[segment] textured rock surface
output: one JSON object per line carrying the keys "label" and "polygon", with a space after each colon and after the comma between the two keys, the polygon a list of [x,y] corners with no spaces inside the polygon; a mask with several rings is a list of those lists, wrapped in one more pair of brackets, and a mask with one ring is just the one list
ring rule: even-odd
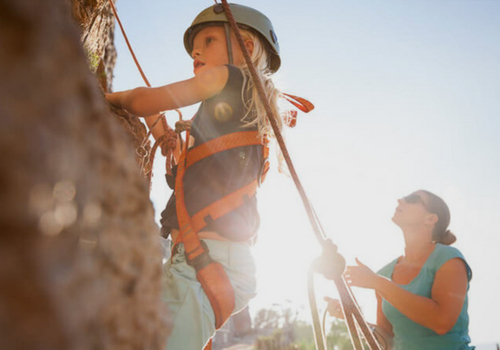
{"label": "textured rock surface", "polygon": [[104,89],[109,90],[111,86],[113,71],[117,54],[113,43],[115,26],[108,0],[72,0],[72,15],[81,28],[81,41],[86,53],[92,64],[92,69],[96,71],[98,77]]}
{"label": "textured rock surface", "polygon": [[[80,28],[81,43],[85,51],[87,58],[90,70],[94,72],[99,81],[101,88],[105,91],[111,91],[113,72],[117,56],[116,50],[114,46],[114,34],[115,26],[110,6],[108,0],[71,0],[72,11],[72,15]],[[125,129],[132,136],[134,147],[137,149],[141,144],[147,133],[146,129],[137,116],[133,116],[122,110],[112,110]],[[148,141],[146,145],[146,150],[150,151],[150,144]]]}
{"label": "textured rock surface", "polygon": [[[32,0],[0,0],[0,153],[0,349],[161,349],[168,332],[168,316],[160,298],[161,256],[156,226],[146,184],[135,161],[133,141],[105,104],[96,77],[90,72],[81,43],[81,34],[71,17],[71,11],[83,3],[88,24],[94,10],[105,6],[103,1]],[[104,47],[103,42],[91,34],[88,39]],[[125,117],[125,123],[134,124]]]}

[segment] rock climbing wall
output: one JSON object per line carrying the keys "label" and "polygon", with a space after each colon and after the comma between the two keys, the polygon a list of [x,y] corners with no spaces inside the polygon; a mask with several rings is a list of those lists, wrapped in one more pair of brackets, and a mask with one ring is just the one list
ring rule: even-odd
{"label": "rock climbing wall", "polygon": [[[168,314],[160,298],[161,256],[157,228],[147,186],[136,162],[134,144],[143,137],[144,130],[131,116],[123,115],[119,118],[110,112],[100,88],[108,88],[115,55],[112,47],[112,22],[105,1],[89,0],[0,0],[0,314],[0,349],[161,349],[169,331]],[[90,63],[88,51],[82,43],[93,49],[103,69],[104,83]]]}

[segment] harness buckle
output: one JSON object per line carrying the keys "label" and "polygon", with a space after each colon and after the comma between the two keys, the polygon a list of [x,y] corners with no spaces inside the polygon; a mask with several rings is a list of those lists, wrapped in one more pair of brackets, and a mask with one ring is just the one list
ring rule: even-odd
{"label": "harness buckle", "polygon": [[204,251],[193,259],[189,259],[187,251],[185,254],[187,264],[191,266],[197,271],[198,271],[212,263],[213,261],[209,254],[209,250],[206,244],[203,240],[200,240],[200,243],[201,247]]}

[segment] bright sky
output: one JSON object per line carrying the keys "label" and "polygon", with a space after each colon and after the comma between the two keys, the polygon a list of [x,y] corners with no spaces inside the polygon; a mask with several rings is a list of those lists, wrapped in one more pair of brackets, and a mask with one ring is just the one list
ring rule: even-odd
{"label": "bright sky", "polygon": [[[313,113],[300,115],[297,127],[287,131],[286,137],[295,166],[327,234],[335,241],[350,264],[356,257],[374,269],[378,269],[402,253],[403,243],[401,232],[391,221],[397,199],[417,189],[427,189],[443,197],[450,207],[452,215],[451,228],[459,238],[455,246],[463,252],[474,273],[469,295],[470,333],[474,344],[500,341],[500,262],[497,255],[500,250],[500,187],[498,183],[500,172],[500,0],[421,0],[295,1],[242,0],[238,3],[258,8],[272,20],[281,45],[282,66],[274,80],[283,91],[308,98],[317,106]],[[278,174],[274,168],[258,194],[262,223],[256,253],[259,269],[259,296],[250,304],[254,309],[276,305],[302,307],[307,313],[306,275],[309,264],[320,252],[291,178]],[[187,0],[179,1],[151,0],[142,2],[119,0],[118,10],[137,55],[149,80],[156,86],[192,77],[192,61],[184,50],[181,36],[199,11],[215,3],[208,0]],[[117,27],[116,42],[118,53],[114,86],[116,91],[144,85],[125,47]],[[158,161],[152,196],[159,215],[170,193],[164,184],[162,159]],[[356,290],[356,294],[368,319],[373,321],[375,300],[371,292]],[[336,296],[334,285],[318,279],[318,299],[325,295]],[[191,117],[197,108],[184,109],[185,117]],[[173,112],[169,118],[173,125],[176,116]]]}

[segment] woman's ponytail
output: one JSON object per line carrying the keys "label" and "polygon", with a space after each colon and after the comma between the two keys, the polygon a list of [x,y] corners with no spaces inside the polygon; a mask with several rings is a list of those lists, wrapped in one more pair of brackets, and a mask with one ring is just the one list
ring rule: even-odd
{"label": "woman's ponytail", "polygon": [[428,191],[422,190],[427,194],[429,199],[427,205],[427,210],[431,213],[436,214],[438,218],[433,230],[432,237],[433,242],[442,244],[447,245],[451,245],[456,241],[456,237],[448,228],[450,221],[450,217],[451,217],[449,208],[442,198]]}
{"label": "woman's ponytail", "polygon": [[449,245],[453,244],[456,240],[457,239],[455,235],[449,230],[447,230],[442,233],[438,235],[434,235],[433,239],[435,243],[439,243],[445,245]]}

